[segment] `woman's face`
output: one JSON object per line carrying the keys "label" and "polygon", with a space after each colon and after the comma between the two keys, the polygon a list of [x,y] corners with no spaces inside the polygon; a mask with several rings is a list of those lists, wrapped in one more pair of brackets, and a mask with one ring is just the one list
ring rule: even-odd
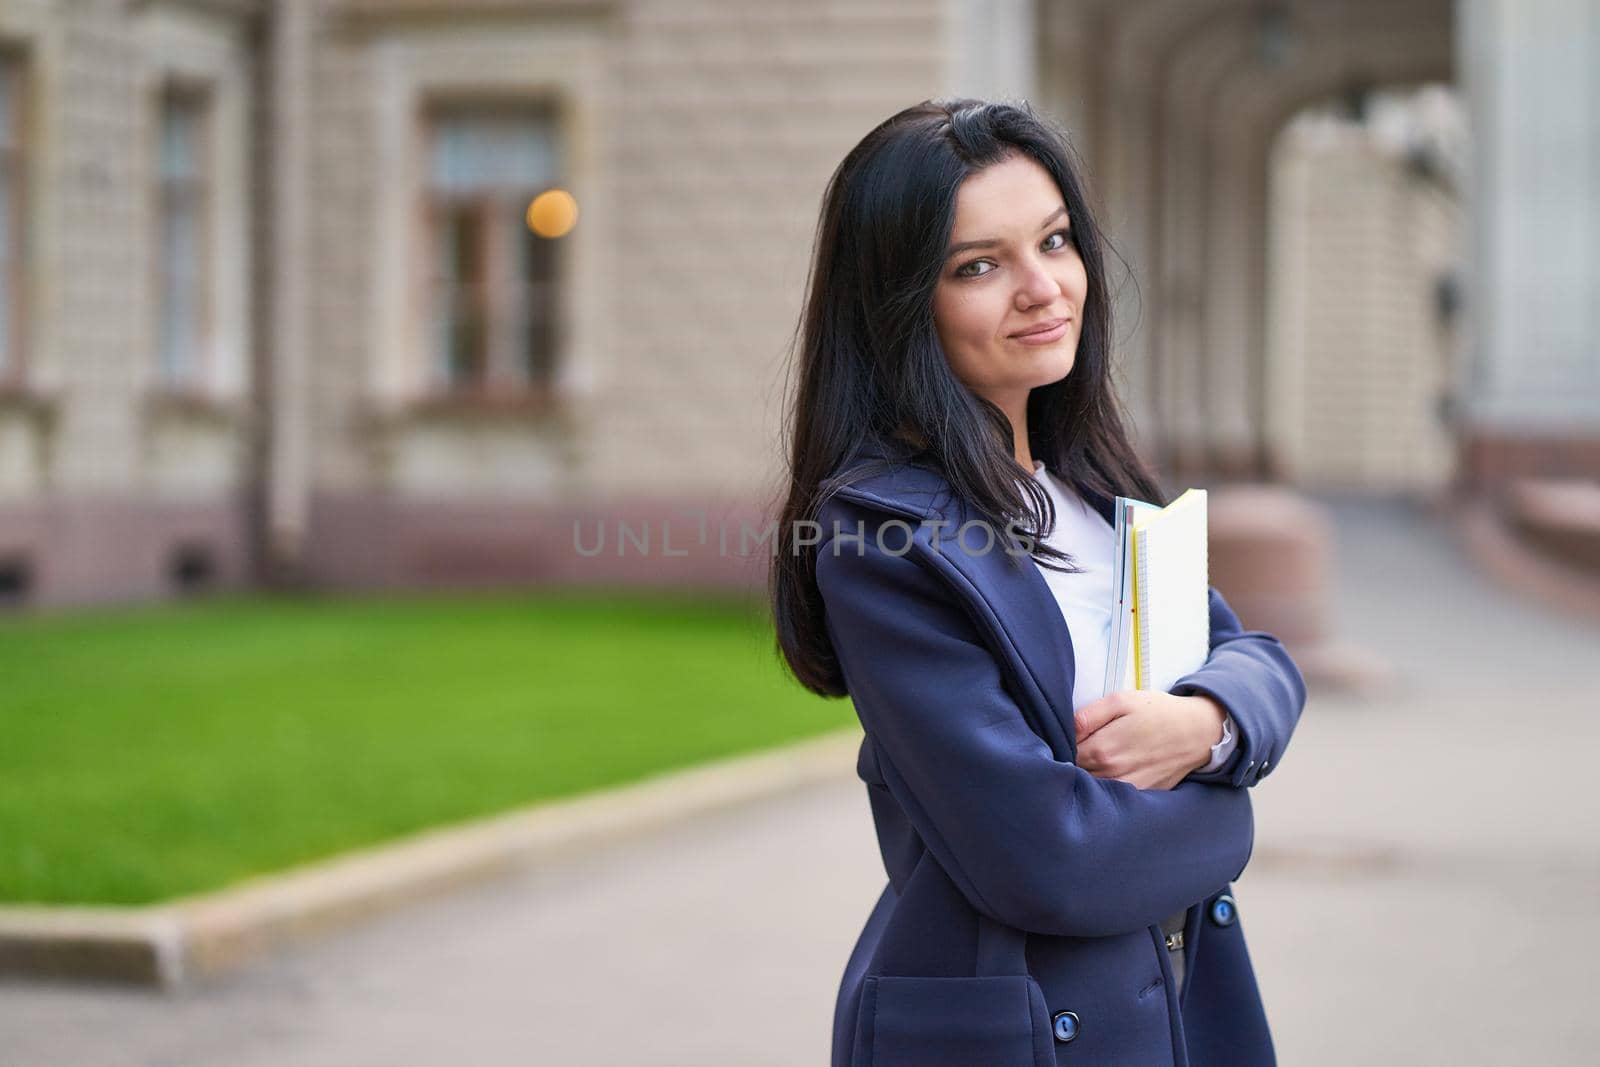
{"label": "woman's face", "polygon": [[[1072,370],[1087,291],[1086,270],[1072,239],[1062,194],[1049,173],[1031,158],[1019,154],[968,176],[959,188],[950,248],[934,293],[933,310],[938,336],[955,376],[973,392],[997,404],[1016,424],[1032,388],[1061,380]],[[1060,325],[1027,338],[1021,335],[1052,323]]]}

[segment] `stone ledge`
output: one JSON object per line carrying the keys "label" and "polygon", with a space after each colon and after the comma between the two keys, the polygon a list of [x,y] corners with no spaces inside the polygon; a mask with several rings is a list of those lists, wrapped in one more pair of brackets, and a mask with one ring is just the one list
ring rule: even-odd
{"label": "stone ledge", "polygon": [[1507,526],[1533,548],[1557,566],[1575,568],[1591,578],[1600,579],[1600,481],[1583,479],[1525,478],[1513,481],[1508,488],[1505,507]]}
{"label": "stone ledge", "polygon": [[862,735],[859,727],[848,727],[782,748],[670,772],[637,783],[434,830],[209,893],[144,907],[0,906],[0,974],[120,982],[174,989],[232,970],[280,948],[427,897],[572,850],[655,828],[690,816],[852,773]]}
{"label": "stone ledge", "polygon": [[1600,575],[1554,559],[1529,547],[1507,522],[1495,504],[1487,498],[1475,497],[1458,502],[1455,512],[1455,527],[1464,550],[1489,575],[1503,586],[1574,616],[1600,620]]}

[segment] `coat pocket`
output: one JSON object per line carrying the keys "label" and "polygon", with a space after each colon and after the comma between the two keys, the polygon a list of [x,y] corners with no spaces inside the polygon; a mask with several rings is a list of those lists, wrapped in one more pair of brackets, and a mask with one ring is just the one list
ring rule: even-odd
{"label": "coat pocket", "polygon": [[1024,1067],[1054,1067],[1055,1060],[1045,999],[1037,981],[1027,974],[975,977],[868,976],[864,981],[853,1067]]}

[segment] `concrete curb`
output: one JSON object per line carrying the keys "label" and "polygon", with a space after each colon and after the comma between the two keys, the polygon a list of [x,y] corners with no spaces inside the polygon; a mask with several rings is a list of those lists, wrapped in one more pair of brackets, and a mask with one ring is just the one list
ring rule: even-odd
{"label": "concrete curb", "polygon": [[397,907],[585,846],[649,830],[698,814],[852,773],[862,735],[859,727],[847,727],[803,742],[663,774],[632,784],[423,833],[217,891],[146,907],[0,907],[0,974],[122,982],[173,989],[234,969],[276,949]]}

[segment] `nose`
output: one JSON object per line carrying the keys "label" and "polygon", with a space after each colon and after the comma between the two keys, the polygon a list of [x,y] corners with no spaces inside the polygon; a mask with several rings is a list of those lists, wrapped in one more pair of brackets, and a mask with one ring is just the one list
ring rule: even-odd
{"label": "nose", "polygon": [[1054,301],[1061,291],[1059,283],[1051,273],[1046,264],[1037,259],[1031,257],[1023,262],[1016,297],[1016,306],[1018,310],[1024,311],[1042,304],[1049,304]]}

